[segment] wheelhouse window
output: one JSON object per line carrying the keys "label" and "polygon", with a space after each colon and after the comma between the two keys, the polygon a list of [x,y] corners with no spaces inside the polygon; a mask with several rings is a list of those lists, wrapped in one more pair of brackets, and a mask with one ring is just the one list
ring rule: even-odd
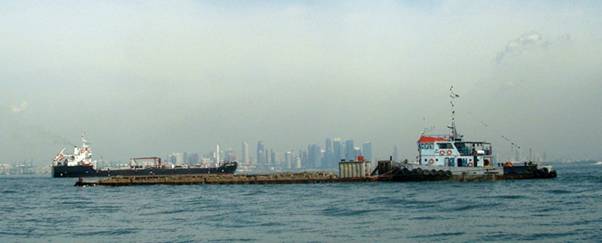
{"label": "wheelhouse window", "polygon": [[420,145],[420,149],[432,149],[434,148],[434,144],[432,143],[423,143],[421,144]]}
{"label": "wheelhouse window", "polygon": [[492,149],[491,144],[483,144],[483,149],[485,153],[485,155],[492,155]]}
{"label": "wheelhouse window", "polygon": [[487,143],[473,142],[456,142],[458,143],[454,143],[454,144],[462,156],[474,156],[477,152],[478,151],[483,151],[485,156],[486,155],[492,155],[492,151],[491,144]]}
{"label": "wheelhouse window", "polygon": [[453,147],[451,143],[437,143],[439,149],[453,149]]}
{"label": "wheelhouse window", "polygon": [[456,142],[455,145],[459,152],[461,156],[468,156],[472,155],[471,153],[471,149],[466,143],[462,142]]}

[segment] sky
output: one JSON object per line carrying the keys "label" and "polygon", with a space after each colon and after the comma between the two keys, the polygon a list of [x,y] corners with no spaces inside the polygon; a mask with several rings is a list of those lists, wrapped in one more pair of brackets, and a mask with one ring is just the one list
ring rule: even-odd
{"label": "sky", "polygon": [[510,145],[502,135],[520,145],[524,154],[528,148],[551,159],[602,159],[602,4],[598,1],[460,1],[1,1],[0,6],[0,155],[0,162],[26,160],[47,163],[63,147],[78,144],[80,135],[85,132],[97,154],[108,160],[124,160],[137,156],[163,155],[176,151],[207,152],[217,144],[239,150],[241,141],[249,142],[252,151],[257,140],[279,151],[304,147],[310,143],[323,143],[327,137],[353,138],[358,143],[372,141],[377,157],[386,158],[397,144],[404,158],[413,159],[417,155],[416,140],[422,130],[445,134],[450,112],[448,91],[452,84],[461,97],[457,102],[458,129],[467,139],[491,141],[499,153],[509,154]]}

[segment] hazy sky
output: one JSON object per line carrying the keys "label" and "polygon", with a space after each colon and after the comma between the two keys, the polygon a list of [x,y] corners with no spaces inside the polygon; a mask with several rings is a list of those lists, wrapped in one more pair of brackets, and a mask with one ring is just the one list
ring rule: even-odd
{"label": "hazy sky", "polygon": [[549,158],[601,159],[602,153],[602,3],[596,1],[213,1],[1,1],[0,9],[0,162],[31,159],[47,163],[64,144],[78,143],[80,133],[85,130],[97,153],[110,160],[123,160],[140,155],[162,155],[174,151],[209,151],[216,143],[239,150],[241,141],[248,141],[253,151],[257,139],[278,150],[302,147],[309,143],[322,143],[326,137],[354,138],[357,143],[372,141],[379,157],[386,157],[397,143],[404,158],[416,157],[416,140],[422,128],[434,126],[443,132],[449,118],[448,88],[453,84],[462,97],[458,102],[458,126],[467,138],[492,141],[501,153],[510,147],[500,136],[510,137],[525,148],[532,147],[536,153],[546,152]]}

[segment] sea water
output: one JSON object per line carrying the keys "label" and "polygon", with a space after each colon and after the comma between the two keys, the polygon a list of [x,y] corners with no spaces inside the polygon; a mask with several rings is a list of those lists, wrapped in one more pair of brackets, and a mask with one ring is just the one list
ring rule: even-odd
{"label": "sea water", "polygon": [[106,187],[73,187],[75,179],[39,177],[0,177],[0,242],[52,241],[57,242],[192,242],[200,241],[339,242],[492,241],[510,242],[520,240],[533,240],[545,242],[564,241],[602,242],[602,166],[593,161],[567,164],[553,164],[558,171],[557,179],[483,182],[354,183],[275,185],[206,185]]}

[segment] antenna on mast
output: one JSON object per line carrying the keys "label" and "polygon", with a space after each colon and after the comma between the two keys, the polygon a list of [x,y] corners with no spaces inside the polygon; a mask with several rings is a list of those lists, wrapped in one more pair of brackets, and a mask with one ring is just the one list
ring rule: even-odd
{"label": "antenna on mast", "polygon": [[451,140],[459,140],[463,137],[462,136],[458,134],[455,122],[455,99],[457,99],[461,96],[459,94],[455,93],[453,89],[453,84],[450,88],[450,92],[451,118],[451,123],[448,127],[450,130],[450,136]]}

